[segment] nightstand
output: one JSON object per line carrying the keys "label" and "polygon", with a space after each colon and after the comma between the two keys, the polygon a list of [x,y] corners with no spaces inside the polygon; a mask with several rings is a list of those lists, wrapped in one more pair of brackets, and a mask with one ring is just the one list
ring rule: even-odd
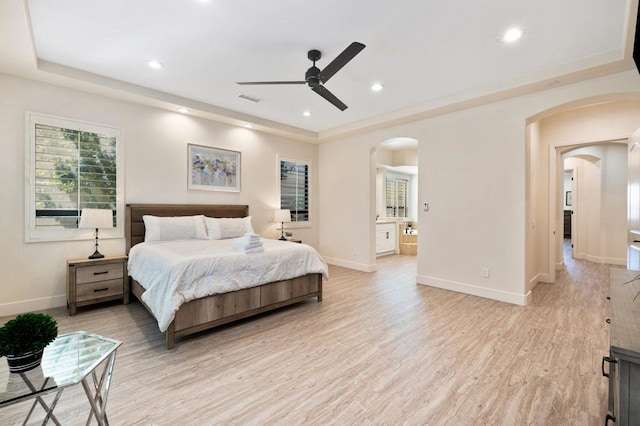
{"label": "nightstand", "polygon": [[67,261],[67,300],[70,316],[75,315],[77,307],[113,300],[122,299],[124,304],[129,304],[129,283],[127,265],[128,256],[123,255],[107,256],[101,259],[73,259]]}

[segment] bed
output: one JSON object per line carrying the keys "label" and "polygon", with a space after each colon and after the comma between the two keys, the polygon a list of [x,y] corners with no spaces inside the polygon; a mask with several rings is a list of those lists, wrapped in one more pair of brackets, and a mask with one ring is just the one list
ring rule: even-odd
{"label": "bed", "polygon": [[[323,272],[319,271],[282,280],[265,283],[239,290],[199,297],[181,304],[166,328],[166,346],[168,350],[174,347],[176,339],[240,319],[272,310],[316,297],[318,302],[322,301],[322,288]],[[202,215],[213,218],[244,218],[248,216],[248,205],[182,205],[160,204],[130,204],[126,206],[125,230],[127,255],[130,255],[133,247],[145,241],[145,226],[143,215],[149,215],[161,217]],[[158,316],[154,315],[153,310],[144,300],[145,287],[134,278],[130,278],[132,293],[158,321]],[[278,244],[289,245],[285,248],[289,250],[298,244],[291,242],[279,242],[263,240],[267,245]],[[250,263],[258,255],[244,255]],[[144,244],[137,248],[139,249],[148,244]]]}

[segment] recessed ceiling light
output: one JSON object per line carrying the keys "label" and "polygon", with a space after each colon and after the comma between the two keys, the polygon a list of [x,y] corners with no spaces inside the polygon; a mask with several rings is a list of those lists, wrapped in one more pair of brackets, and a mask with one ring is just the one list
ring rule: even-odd
{"label": "recessed ceiling light", "polygon": [[304,111],[303,114],[303,116],[307,117],[311,116],[311,112],[309,111]]}
{"label": "recessed ceiling light", "polygon": [[164,66],[161,62],[154,60],[149,60],[147,63],[150,68],[155,69],[160,69],[164,68]]}
{"label": "recessed ceiling light", "polygon": [[243,126],[246,128],[253,128],[253,125],[249,123],[248,123]]}
{"label": "recessed ceiling light", "polygon": [[521,28],[514,27],[509,29],[502,35],[502,36],[499,40],[506,43],[511,43],[516,41],[521,38],[524,32]]}
{"label": "recessed ceiling light", "polygon": [[178,108],[178,112],[185,114],[189,113],[189,110],[187,108],[181,107],[182,108]]}
{"label": "recessed ceiling light", "polygon": [[374,91],[380,91],[382,90],[384,86],[382,84],[378,83],[375,83],[371,86],[371,90]]}

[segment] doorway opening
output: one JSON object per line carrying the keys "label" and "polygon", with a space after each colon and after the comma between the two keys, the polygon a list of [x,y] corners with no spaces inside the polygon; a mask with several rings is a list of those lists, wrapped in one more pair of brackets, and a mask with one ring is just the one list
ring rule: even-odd
{"label": "doorway opening", "polygon": [[[627,139],[638,127],[637,118],[640,114],[640,103],[637,99],[621,98],[617,93],[584,99],[555,107],[540,113],[527,121],[526,155],[527,159],[526,205],[525,216],[527,225],[526,236],[525,292],[529,295],[538,282],[556,282],[556,272],[564,267],[564,235],[565,210],[573,211],[571,222],[571,257],[597,263],[626,265],[626,259]],[[564,171],[572,170],[574,188],[570,190],[564,186]],[[567,191],[572,205],[567,207]]]}
{"label": "doorway opening", "polygon": [[395,255],[407,255],[416,256],[418,248],[417,236],[419,231],[418,216],[418,141],[412,138],[404,137],[397,137],[382,142],[373,148],[372,163],[372,173],[374,181],[375,215],[375,234],[374,243],[372,248],[376,262],[384,256]]}
{"label": "doorway opening", "polygon": [[[561,154],[561,161],[558,166],[562,169],[564,179],[558,182],[557,190],[563,199],[556,206],[563,211],[563,232],[556,234],[557,263],[562,266],[567,255],[574,259],[590,261],[595,263],[625,265],[625,240],[627,213],[627,147],[626,140],[618,140],[577,146],[569,148],[557,148]],[[569,250],[565,250],[569,238]]]}

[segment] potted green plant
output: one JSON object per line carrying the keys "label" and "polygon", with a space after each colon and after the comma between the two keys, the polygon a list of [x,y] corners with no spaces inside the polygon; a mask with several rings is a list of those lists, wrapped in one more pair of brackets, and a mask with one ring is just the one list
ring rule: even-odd
{"label": "potted green plant", "polygon": [[6,356],[10,372],[22,372],[30,370],[40,365],[43,353],[45,347],[57,337],[58,332],[57,323],[52,316],[46,314],[26,313],[18,315],[15,319],[10,320],[0,328],[0,356]]}

